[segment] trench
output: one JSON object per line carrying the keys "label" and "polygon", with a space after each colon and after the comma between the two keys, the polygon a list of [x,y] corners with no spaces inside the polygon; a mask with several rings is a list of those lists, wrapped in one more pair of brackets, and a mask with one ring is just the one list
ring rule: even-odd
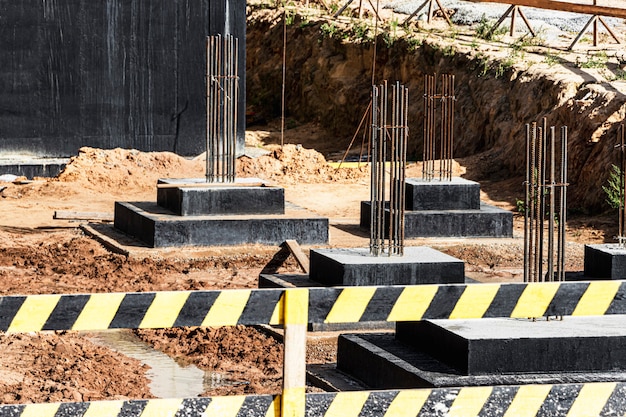
{"label": "trench", "polygon": [[155,349],[128,330],[109,330],[98,332],[88,332],[84,336],[95,344],[109,348],[134,359],[150,367],[145,373],[150,382],[149,386],[152,394],[159,398],[180,398],[197,397],[207,390],[233,384],[221,373],[202,370],[192,364],[184,364]]}

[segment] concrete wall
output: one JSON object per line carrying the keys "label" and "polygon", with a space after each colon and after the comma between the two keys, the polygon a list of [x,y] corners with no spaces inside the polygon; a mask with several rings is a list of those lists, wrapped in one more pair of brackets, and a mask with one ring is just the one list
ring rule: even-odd
{"label": "concrete wall", "polygon": [[229,33],[240,39],[240,72],[239,147],[243,147],[245,123],[245,0],[22,0],[18,1],[0,0],[0,154],[21,153],[49,157],[72,156],[82,146],[106,148],[122,147],[143,150],[169,150],[185,155],[193,155],[205,151],[206,102],[205,95],[206,48],[205,41],[208,34]]}

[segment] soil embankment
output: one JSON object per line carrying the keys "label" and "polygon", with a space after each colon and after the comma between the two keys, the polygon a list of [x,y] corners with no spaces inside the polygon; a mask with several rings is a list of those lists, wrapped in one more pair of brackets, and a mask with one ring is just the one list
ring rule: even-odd
{"label": "soil embankment", "polygon": [[[316,121],[336,137],[336,143],[346,148],[368,106],[374,55],[376,83],[400,81],[408,86],[411,95],[409,125],[411,130],[409,159],[418,160],[421,156],[424,74],[452,73],[456,80],[455,157],[461,159],[482,154],[490,163],[481,165],[481,170],[468,170],[466,177],[475,180],[498,180],[525,175],[525,124],[547,117],[548,126],[569,127],[569,209],[598,212],[605,209],[605,196],[601,188],[618,156],[614,149],[618,125],[625,119],[626,83],[617,79],[623,74],[619,66],[619,55],[616,51],[588,50],[581,52],[569,52],[541,45],[541,39],[526,41],[508,37],[501,41],[487,42],[477,37],[474,29],[463,27],[441,30],[419,30],[413,22],[403,30],[399,27],[386,32],[381,29],[376,46],[373,41],[374,29],[356,18],[344,19],[315,18],[303,10],[291,17],[286,29],[285,98],[287,116],[299,121]],[[248,103],[271,117],[280,114],[283,48],[283,22],[281,12],[250,5],[248,18],[247,85]]]}

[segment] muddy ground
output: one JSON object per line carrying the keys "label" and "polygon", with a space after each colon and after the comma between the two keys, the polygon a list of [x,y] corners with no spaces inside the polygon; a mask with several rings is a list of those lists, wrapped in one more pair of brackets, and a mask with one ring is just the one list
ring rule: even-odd
{"label": "muddy ground", "polygon": [[[0,184],[0,291],[1,295],[249,288],[256,287],[259,274],[279,248],[258,245],[222,248],[148,249],[130,240],[125,241],[126,254],[115,253],[84,233],[79,226],[86,221],[53,219],[55,211],[93,212],[112,215],[114,201],[156,200],[156,180],[161,177],[178,178],[201,177],[205,171],[202,156],[194,159],[182,158],[170,153],[145,153],[129,150],[104,150],[84,148],[58,178]],[[139,362],[91,342],[85,335],[74,332],[46,332],[39,334],[0,335],[0,402],[17,403],[134,398],[151,398],[145,366]],[[275,121],[248,129],[246,140],[249,146],[267,151],[267,155],[253,158],[245,156],[238,160],[238,175],[264,178],[284,187],[287,200],[331,219],[331,247],[366,246],[368,235],[358,228],[359,201],[369,199],[369,172],[366,166],[336,169],[326,163],[326,157],[341,155],[346,148],[316,122],[291,125],[285,133],[285,147],[280,147],[279,123]],[[201,368],[222,373],[233,383],[207,391],[202,395],[220,395],[240,393],[279,393],[281,382],[282,344],[259,329],[248,327],[209,329],[192,328],[137,331],[139,336],[164,352]],[[465,261],[467,275],[483,282],[520,281],[523,266],[522,233],[523,218],[516,214],[513,239],[416,239],[407,241],[407,245],[428,245]],[[481,179],[483,201],[515,212],[517,199],[523,196],[522,178],[517,176],[490,180],[479,174],[489,167],[495,154],[487,152],[456,160],[456,174]],[[617,232],[616,213],[607,212],[596,216],[572,215],[568,222],[567,271],[577,272],[583,270],[583,244],[611,241]],[[307,355],[308,363],[332,363],[335,359],[334,335],[309,340]],[[421,166],[412,162],[408,167],[408,177],[420,177]],[[286,272],[300,270],[291,258],[279,271]],[[112,227],[106,222],[99,222],[102,227]]]}

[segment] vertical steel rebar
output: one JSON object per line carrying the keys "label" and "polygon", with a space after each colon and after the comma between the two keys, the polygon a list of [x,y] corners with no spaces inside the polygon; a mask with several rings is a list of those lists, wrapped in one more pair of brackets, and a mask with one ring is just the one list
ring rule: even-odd
{"label": "vertical steel rebar", "polygon": [[[564,281],[565,275],[566,190],[567,184],[567,127],[561,127],[560,150],[557,146],[556,131],[554,127],[548,128],[545,117],[540,128],[536,122],[526,126],[526,164],[524,237],[524,282]],[[547,234],[547,245],[543,244]],[[544,275],[544,264],[548,270]]]}
{"label": "vertical steel rebar", "polygon": [[[548,254],[554,254],[554,233],[552,232],[554,229],[554,216],[556,215],[555,208],[556,198],[555,194],[556,180],[555,176],[556,174],[556,170],[554,166],[555,162],[555,136],[554,125],[550,129],[550,181],[548,184],[549,197],[550,201],[549,205],[548,224]],[[548,281],[554,281],[554,256],[548,256]]]}
{"label": "vertical steel rebar", "polygon": [[[404,244],[405,176],[406,164],[406,145],[408,134],[407,122],[408,118],[408,89],[398,82],[391,88],[391,98],[388,93],[388,85],[386,81],[381,85],[372,87],[371,157],[371,173],[370,253],[375,256],[388,255],[402,255]],[[387,161],[389,165],[389,194],[388,219],[386,215],[386,195],[385,190],[387,185],[386,168]]]}
{"label": "vertical steel rebar", "polygon": [[[530,125],[526,123],[526,176],[524,184],[525,188],[524,210],[524,260],[528,259],[531,250],[529,230],[530,222],[529,210],[531,198],[530,194],[531,186],[531,134]],[[530,268],[528,262],[524,262],[524,281],[528,282],[530,274]]]}
{"label": "vertical steel rebar", "polygon": [[236,145],[238,117],[237,117],[239,89],[238,62],[238,40],[231,35],[217,35],[207,37],[207,111],[206,160],[206,182],[234,182],[236,170]]}
{"label": "vertical steel rebar", "polygon": [[[441,82],[439,87],[438,79],[436,75],[425,75],[424,88],[424,122],[423,133],[424,137],[422,178],[426,181],[431,181],[435,179],[451,181],[452,177],[453,163],[455,97],[454,86],[455,76],[447,74],[440,75]],[[440,134],[437,139],[437,130]]]}
{"label": "vertical steel rebar", "polygon": [[567,126],[561,126],[561,171],[559,188],[560,194],[560,200],[558,240],[559,244],[558,256],[559,260],[558,265],[558,281],[565,281],[566,241],[567,204],[568,167],[568,133]]}
{"label": "vertical steel rebar", "polygon": [[618,240],[621,246],[626,247],[626,238],[624,235],[624,229],[626,222],[626,209],[625,211],[626,203],[626,162],[625,151],[626,153],[625,144],[625,127],[623,123],[618,129],[618,135],[620,155],[620,172],[619,179],[620,177],[619,191],[620,195],[619,200],[619,231]]}

